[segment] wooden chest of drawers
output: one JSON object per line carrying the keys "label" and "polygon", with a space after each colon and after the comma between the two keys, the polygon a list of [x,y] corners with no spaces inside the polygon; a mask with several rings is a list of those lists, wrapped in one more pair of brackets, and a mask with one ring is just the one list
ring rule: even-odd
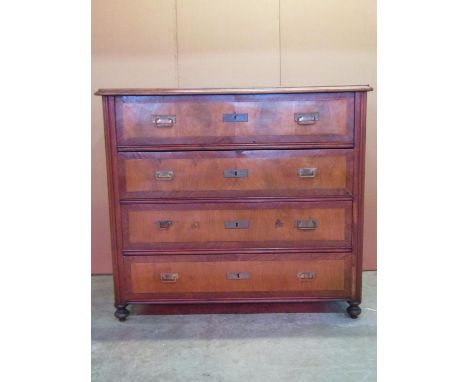
{"label": "wooden chest of drawers", "polygon": [[123,321],[128,315],[127,304],[280,303],[344,300],[349,302],[348,313],[354,319],[360,314],[362,261],[362,236],[366,92],[372,90],[369,86],[348,86],[344,87],[271,88],[267,89],[101,89],[96,94],[103,97],[115,293],[116,317]]}

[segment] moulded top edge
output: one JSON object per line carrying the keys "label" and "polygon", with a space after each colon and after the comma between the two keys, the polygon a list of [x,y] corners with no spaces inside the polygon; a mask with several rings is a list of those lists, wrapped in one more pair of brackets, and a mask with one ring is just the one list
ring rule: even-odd
{"label": "moulded top edge", "polygon": [[365,92],[374,90],[370,85],[348,85],[346,86],[319,86],[297,87],[280,87],[258,88],[122,88],[100,89],[94,94],[101,96],[140,95],[146,96],[153,95],[180,95],[203,94],[209,95],[222,94],[276,94],[299,93],[311,93],[334,92]]}

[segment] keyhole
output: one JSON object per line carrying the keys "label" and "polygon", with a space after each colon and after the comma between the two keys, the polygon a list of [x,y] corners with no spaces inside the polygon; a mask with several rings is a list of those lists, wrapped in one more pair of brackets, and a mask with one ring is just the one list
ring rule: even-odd
{"label": "keyhole", "polygon": [[237,278],[240,279],[240,275],[241,274],[237,273]]}
{"label": "keyhole", "polygon": [[239,224],[239,223],[237,221],[235,224],[237,228]]}

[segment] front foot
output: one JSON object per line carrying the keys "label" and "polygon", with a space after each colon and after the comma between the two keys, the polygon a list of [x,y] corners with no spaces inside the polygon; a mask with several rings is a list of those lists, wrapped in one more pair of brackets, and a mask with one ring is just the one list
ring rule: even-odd
{"label": "front foot", "polygon": [[127,317],[130,313],[126,308],[127,304],[120,304],[116,305],[116,309],[117,308],[114,314],[115,317],[120,321],[125,321]]}
{"label": "front foot", "polygon": [[349,306],[350,305],[347,309],[347,311],[349,315],[352,319],[356,319],[360,314],[361,313],[361,309],[359,306],[360,303],[358,302],[348,301]]}

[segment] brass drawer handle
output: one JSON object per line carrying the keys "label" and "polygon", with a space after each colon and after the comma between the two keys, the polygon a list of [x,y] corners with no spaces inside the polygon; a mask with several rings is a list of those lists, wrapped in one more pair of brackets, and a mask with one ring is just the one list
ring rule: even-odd
{"label": "brass drawer handle", "polygon": [[318,173],[318,169],[316,168],[299,168],[298,171],[298,176],[302,178],[314,178]]}
{"label": "brass drawer handle", "polygon": [[158,226],[159,229],[169,229],[170,227],[173,223],[171,220],[159,220],[154,223]]}
{"label": "brass drawer handle", "polygon": [[248,177],[248,169],[230,169],[228,170],[224,170],[224,177],[227,178],[241,178]]}
{"label": "brass drawer handle", "polygon": [[314,279],[316,278],[316,273],[314,272],[298,272],[297,274],[297,278],[301,280],[305,280]]}
{"label": "brass drawer handle", "polygon": [[249,227],[249,221],[247,220],[234,220],[230,221],[224,221],[224,228],[227,229],[248,229]]}
{"label": "brass drawer handle", "polygon": [[312,112],[308,113],[295,113],[294,115],[294,119],[297,124],[302,125],[310,125],[315,123],[315,122],[320,120],[320,113],[318,112]]}
{"label": "brass drawer handle", "polygon": [[176,116],[174,115],[157,115],[153,114],[152,117],[152,121],[156,128],[169,128],[173,126],[176,122]]}
{"label": "brass drawer handle", "polygon": [[248,122],[248,113],[232,113],[230,114],[223,114],[223,122]]}
{"label": "brass drawer handle", "polygon": [[318,221],[311,219],[307,220],[297,220],[296,223],[296,228],[302,230],[313,230],[317,228],[319,226]]}
{"label": "brass drawer handle", "polygon": [[244,280],[252,278],[250,272],[227,272],[226,276],[228,280]]}
{"label": "brass drawer handle", "polygon": [[159,171],[156,171],[155,176],[156,180],[172,180],[174,177],[174,171],[170,170],[163,170]]}
{"label": "brass drawer handle", "polygon": [[160,275],[160,281],[166,283],[174,283],[178,280],[179,276],[179,274],[177,273],[161,272]]}

